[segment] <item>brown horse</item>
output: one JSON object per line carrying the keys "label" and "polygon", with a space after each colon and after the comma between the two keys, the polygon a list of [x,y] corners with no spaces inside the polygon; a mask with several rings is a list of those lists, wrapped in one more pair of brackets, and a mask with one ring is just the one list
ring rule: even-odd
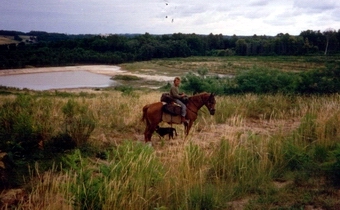
{"label": "brown horse", "polygon": [[[189,97],[187,104],[186,103],[187,109],[187,113],[185,118],[189,121],[187,125],[185,123],[185,134],[188,135],[193,123],[197,118],[199,109],[205,105],[209,111],[211,115],[215,115],[215,107],[216,101],[213,93],[200,93]],[[157,102],[143,106],[143,115],[142,119],[146,124],[145,133],[144,131],[145,142],[151,141],[151,137],[158,125],[162,120],[163,110],[162,112],[163,102]],[[168,124],[179,124],[181,123],[172,121]]]}

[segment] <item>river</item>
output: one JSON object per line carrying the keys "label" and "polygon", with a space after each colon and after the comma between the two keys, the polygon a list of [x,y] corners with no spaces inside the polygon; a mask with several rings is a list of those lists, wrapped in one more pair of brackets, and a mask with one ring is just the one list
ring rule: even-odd
{"label": "river", "polygon": [[169,81],[173,79],[172,77],[156,75],[134,74],[121,70],[119,66],[101,65],[89,65],[87,66],[52,67],[44,68],[33,68],[9,70],[0,70],[0,86],[12,87],[22,89],[26,88],[28,89],[42,91],[44,90],[72,88],[100,88],[113,86],[117,86],[120,82],[110,79],[117,74],[134,75],[146,80],[165,81]]}

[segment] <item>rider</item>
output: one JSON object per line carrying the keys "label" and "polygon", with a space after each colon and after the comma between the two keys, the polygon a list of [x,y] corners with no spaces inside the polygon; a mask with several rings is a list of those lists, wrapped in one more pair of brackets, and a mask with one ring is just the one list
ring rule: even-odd
{"label": "rider", "polygon": [[186,114],[186,110],[187,108],[185,104],[181,101],[181,99],[183,100],[185,96],[187,95],[183,93],[179,93],[179,87],[181,80],[179,77],[175,77],[173,84],[170,90],[170,94],[171,96],[175,101],[177,103],[181,106],[181,119],[182,123],[187,123],[186,119],[185,118]]}

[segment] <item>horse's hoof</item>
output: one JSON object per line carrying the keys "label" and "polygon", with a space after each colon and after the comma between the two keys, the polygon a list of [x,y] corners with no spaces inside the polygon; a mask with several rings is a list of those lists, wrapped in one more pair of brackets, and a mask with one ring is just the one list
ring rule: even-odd
{"label": "horse's hoof", "polygon": [[150,147],[153,147],[152,142],[147,142],[146,145]]}

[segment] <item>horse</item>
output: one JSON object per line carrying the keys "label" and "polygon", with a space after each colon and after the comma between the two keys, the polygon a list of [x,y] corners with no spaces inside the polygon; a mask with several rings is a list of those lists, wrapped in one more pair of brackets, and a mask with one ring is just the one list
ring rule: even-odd
{"label": "horse", "polygon": [[[216,105],[215,95],[212,93],[208,93],[204,92],[204,93],[197,94],[189,97],[186,105],[187,107],[187,113],[185,117],[190,122],[184,123],[185,135],[187,136],[194,122],[198,116],[198,110],[205,105],[209,111],[210,114],[213,115],[215,114],[215,103]],[[156,129],[159,123],[163,121],[162,117],[163,115],[163,102],[156,102],[154,103],[145,105],[142,110],[143,111],[142,120],[145,122],[146,126],[144,133],[144,137],[145,143],[151,141],[152,134]],[[169,124],[181,124],[181,121],[170,121]]]}

